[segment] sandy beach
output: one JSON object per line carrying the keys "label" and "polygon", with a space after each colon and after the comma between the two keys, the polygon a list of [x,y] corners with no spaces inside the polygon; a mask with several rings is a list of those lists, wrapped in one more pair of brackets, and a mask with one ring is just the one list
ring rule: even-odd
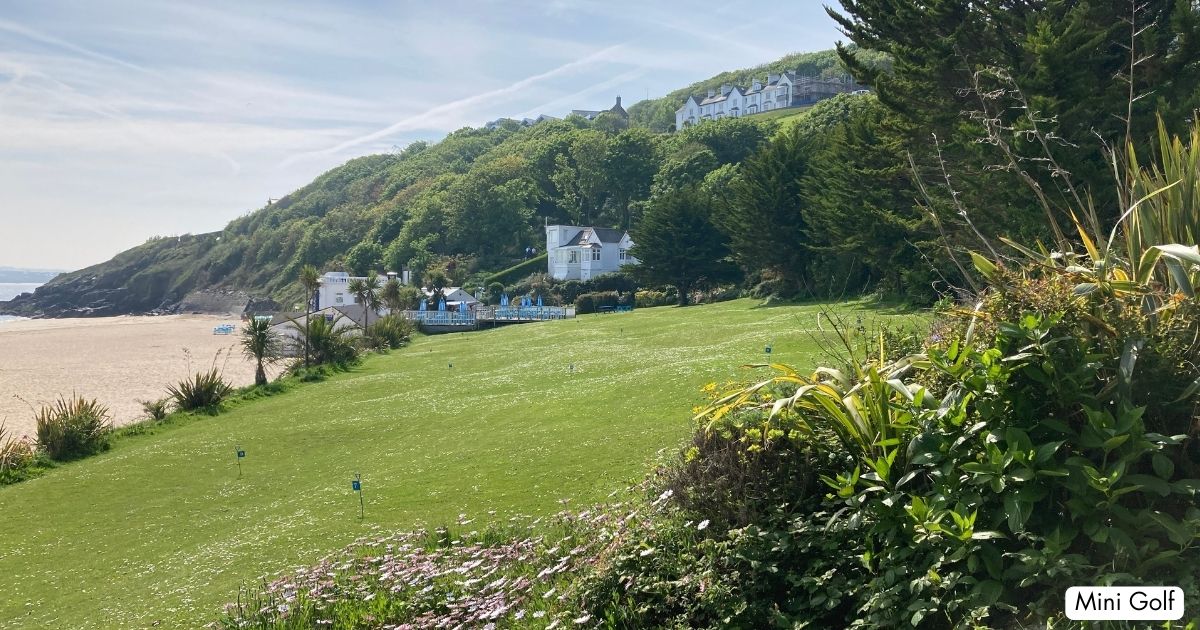
{"label": "sandy beach", "polygon": [[213,335],[212,328],[221,323],[241,324],[236,318],[198,315],[151,316],[134,316],[98,318],[23,320],[0,322],[0,420],[16,435],[34,435],[33,411],[29,408],[72,392],[98,399],[109,407],[117,425],[127,424],[143,416],[139,401],[164,398],[166,387],[189,374],[189,352],[191,371],[207,370],[220,350],[217,368],[223,367],[225,378],[238,387],[253,383],[254,366],[242,356],[236,335]]}

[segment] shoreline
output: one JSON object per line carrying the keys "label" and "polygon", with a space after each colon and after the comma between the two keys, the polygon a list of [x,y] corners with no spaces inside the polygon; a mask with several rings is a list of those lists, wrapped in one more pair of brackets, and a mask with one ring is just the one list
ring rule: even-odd
{"label": "shoreline", "polygon": [[237,316],[193,315],[163,315],[75,318],[7,319],[0,321],[0,421],[16,436],[35,436],[34,410],[37,406],[74,393],[98,400],[109,408],[115,427],[129,424],[143,418],[140,401],[166,397],[166,387],[195,372],[207,370],[214,364],[235,388],[254,383],[254,365],[242,355],[237,335],[212,335],[212,328],[218,324],[241,323]]}

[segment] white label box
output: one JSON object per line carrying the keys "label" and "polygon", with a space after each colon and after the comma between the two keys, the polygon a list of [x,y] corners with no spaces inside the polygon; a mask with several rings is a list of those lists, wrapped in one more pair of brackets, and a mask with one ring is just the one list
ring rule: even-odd
{"label": "white label box", "polygon": [[1179,620],[1185,615],[1184,594],[1181,588],[1165,586],[1136,586],[1096,587],[1078,586],[1068,588],[1065,597],[1065,614],[1069,620]]}

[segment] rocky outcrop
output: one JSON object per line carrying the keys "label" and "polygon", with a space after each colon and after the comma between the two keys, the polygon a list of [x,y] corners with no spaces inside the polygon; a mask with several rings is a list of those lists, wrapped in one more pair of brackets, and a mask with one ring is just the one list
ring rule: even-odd
{"label": "rocky outcrop", "polygon": [[92,317],[137,314],[166,314],[182,312],[197,312],[239,315],[248,310],[255,312],[273,310],[274,301],[241,290],[222,288],[226,280],[220,269],[210,264],[196,264],[219,240],[217,233],[155,239],[119,254],[111,260],[85,269],[59,275],[30,294],[23,294],[7,302],[0,302],[0,313],[30,317]]}

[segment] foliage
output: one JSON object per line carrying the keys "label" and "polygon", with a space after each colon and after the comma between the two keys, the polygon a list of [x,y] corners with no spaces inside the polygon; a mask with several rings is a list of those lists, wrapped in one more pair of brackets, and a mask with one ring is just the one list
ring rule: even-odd
{"label": "foliage", "polygon": [[635,306],[638,308],[647,308],[661,306],[673,305],[677,303],[678,297],[673,289],[669,289],[664,291],[648,290],[640,290],[635,293]]}
{"label": "foliage", "polygon": [[808,266],[812,256],[807,242],[801,183],[807,167],[809,149],[804,138],[797,129],[772,140],[759,152],[742,164],[738,176],[730,186],[729,201],[725,211],[716,218],[723,231],[729,235],[730,250],[745,269],[772,271],[791,286],[783,292],[794,295],[810,284]]}
{"label": "foliage", "polygon": [[537,256],[521,262],[506,269],[489,276],[484,280],[484,284],[490,286],[494,283],[510,283],[523,278],[533,272],[540,271],[546,269],[547,261],[547,254],[543,253]]}
{"label": "foliage", "polygon": [[365,347],[378,350],[397,349],[408,344],[416,329],[414,322],[399,315],[390,314],[381,318],[364,330],[362,343]]}
{"label": "foliage", "polygon": [[356,361],[359,356],[352,336],[359,332],[356,326],[343,325],[344,316],[338,314],[335,318],[329,319],[322,317],[309,318],[307,324],[297,320],[291,321],[292,325],[299,333],[310,353],[312,365],[346,366]]}
{"label": "foliage", "polygon": [[[870,626],[1041,623],[1061,615],[1061,584],[1172,583],[1196,592],[1200,512],[1193,503],[1200,481],[1192,450],[1190,411],[1197,403],[1194,368],[1181,372],[1179,359],[1196,348],[1177,348],[1179,339],[1194,339],[1200,320],[1192,310],[1165,329],[1149,325],[1136,297],[1120,307],[1122,299],[1096,291],[1065,300],[1043,292],[1065,283],[1054,274],[1042,284],[1021,284],[1012,276],[996,276],[995,293],[947,337],[932,339],[926,353],[888,362],[881,334],[879,355],[849,373],[825,367],[808,376],[778,365],[779,376],[729,393],[701,413],[710,434],[737,422],[761,426],[761,434],[847,457],[839,468],[821,478],[833,491],[825,511],[842,510],[831,522],[863,527],[863,557],[869,572],[855,589],[857,612],[840,623]],[[1034,508],[1049,502],[1062,510]],[[813,496],[800,489],[791,497]]]}
{"label": "foliage", "polygon": [[623,304],[627,298],[623,298],[617,291],[604,291],[603,292],[585,293],[579,295],[575,300],[575,305],[577,314],[586,314],[598,312],[602,307],[609,308],[613,308]]}
{"label": "foliage", "polygon": [[265,366],[281,359],[283,351],[283,342],[279,335],[272,327],[270,319],[262,318],[251,318],[242,328],[240,341],[244,355],[255,362],[256,366],[255,375],[255,384],[261,386],[268,382]]}
{"label": "foliage", "polygon": [[688,188],[657,199],[648,207],[642,223],[632,236],[635,243],[631,254],[641,262],[630,272],[648,284],[670,284],[677,287],[680,307],[688,304],[688,291],[735,279],[738,271],[730,261],[727,239],[712,223],[713,203],[710,196],[695,188]]}
{"label": "foliage", "polygon": [[35,464],[37,456],[37,451],[34,444],[24,436],[17,438],[11,435],[11,431],[0,423],[0,485],[6,485],[23,480],[32,474],[31,470]]}
{"label": "foliage", "polygon": [[224,380],[219,370],[215,366],[206,372],[198,372],[174,385],[168,386],[167,391],[177,408],[183,411],[204,411],[210,413],[215,413],[223,400],[233,393],[233,386]]}
{"label": "foliage", "polygon": [[[904,136],[925,147],[933,133],[941,140],[957,173],[971,173],[960,180],[965,207],[977,207],[1001,199],[1014,202],[1014,211],[1037,207],[1034,190],[1016,184],[1023,171],[1054,197],[1064,186],[1064,175],[1070,175],[1079,190],[1101,190],[1109,185],[1110,168],[1102,157],[1103,147],[1147,146],[1153,132],[1155,111],[1162,113],[1170,131],[1178,133],[1200,101],[1196,88],[1200,72],[1193,62],[1200,53],[1200,9],[1187,1],[1114,2],[1103,0],[1062,3],[1013,3],[997,0],[972,3],[938,0],[897,12],[888,0],[855,0],[830,13],[855,45],[888,54],[894,62],[887,71],[857,62],[849,48],[839,48],[839,56],[855,76],[875,89],[881,101],[903,121]],[[994,142],[978,142],[994,124],[1013,131],[1017,138],[1005,148]],[[1118,206],[1108,202],[1100,208],[1101,219],[1112,224]],[[1035,214],[1021,218],[1032,229]]]}
{"label": "foliage", "polygon": [[170,398],[162,398],[154,400],[140,401],[144,413],[146,418],[151,421],[162,421],[170,412]]}
{"label": "foliage", "polygon": [[355,297],[356,303],[364,307],[364,327],[368,327],[372,324],[370,320],[372,312],[377,312],[380,305],[380,292],[381,286],[378,276],[370,272],[366,277],[356,278],[349,282],[347,289]]}
{"label": "foliage", "polygon": [[72,394],[69,398],[60,396],[55,402],[42,406],[35,415],[37,449],[54,461],[68,461],[96,454],[108,448],[111,428],[111,416],[107,407],[95,400]]}
{"label": "foliage", "polygon": [[[610,512],[590,511],[580,515],[560,512],[548,533],[535,530],[529,517],[511,517],[507,524],[457,534],[448,527],[360,539],[354,545],[292,575],[241,591],[237,602],[228,604],[218,627],[299,629],[331,625],[335,627],[469,627],[501,624],[505,627],[541,627],[584,619],[577,613],[573,615],[553,596],[594,557],[594,549],[604,542],[588,528],[616,526]],[[462,514],[455,529],[462,531],[471,520]]]}

